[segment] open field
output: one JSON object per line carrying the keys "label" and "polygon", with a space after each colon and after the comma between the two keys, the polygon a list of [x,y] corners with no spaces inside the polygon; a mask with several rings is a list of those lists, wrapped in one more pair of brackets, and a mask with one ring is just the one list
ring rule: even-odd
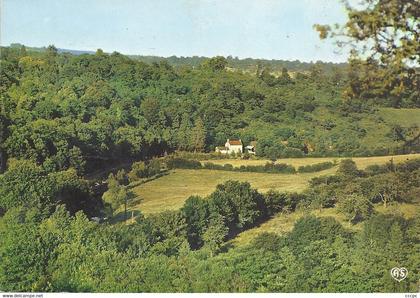
{"label": "open field", "polygon": [[[269,220],[263,223],[259,226],[245,231],[241,233],[229,242],[235,246],[239,246],[248,244],[259,234],[265,232],[270,232],[279,234],[283,234],[291,231],[296,221],[301,217],[309,213],[319,217],[333,217],[338,221],[346,228],[354,231],[361,230],[363,223],[352,225],[348,222],[342,214],[338,212],[337,208],[328,208],[328,209],[305,211],[298,211],[288,214],[278,214]],[[392,205],[385,208],[381,205],[375,206],[375,211],[379,213],[400,215],[408,219],[413,218],[420,212],[420,205],[413,203],[410,204],[406,203]]]}
{"label": "open field", "polygon": [[[374,157],[358,157],[352,158],[360,169],[363,169],[370,165],[377,164],[382,164],[388,162],[392,157],[395,162],[402,162],[411,159],[416,158],[420,158],[420,154],[411,154],[409,155],[380,156]],[[286,158],[277,160],[276,163],[284,163],[289,164],[297,168],[301,166],[309,165],[329,161],[340,160],[346,158],[340,158],[322,157],[318,158],[312,157],[306,158]],[[242,165],[262,165],[271,161],[264,159],[247,160],[237,159],[222,159],[218,160],[212,160],[202,161],[202,163],[209,162],[222,165],[225,164],[231,164],[235,167],[238,167]]]}
{"label": "open field", "polygon": [[[303,190],[307,187],[309,180],[316,176],[334,174],[337,168],[335,167],[330,169],[314,173],[296,174],[274,174],[243,172],[236,172],[212,170],[193,170],[179,169],[171,171],[165,176],[137,186],[132,189],[137,197],[132,203],[130,209],[134,211],[139,210],[144,214],[148,214],[168,210],[175,210],[181,207],[186,199],[192,195],[206,196],[213,192],[218,184],[228,180],[249,181],[252,186],[262,192],[266,192],[270,189],[275,189],[281,191],[298,192]],[[292,158],[279,161],[297,166],[317,163],[325,161],[331,161],[335,158]],[[379,157],[353,158],[361,169],[372,164],[381,164],[390,160],[391,156],[383,156]],[[265,160],[226,160],[211,161],[219,164],[230,163],[236,166],[254,164],[265,164]],[[420,154],[415,154],[411,155],[406,155],[394,156],[394,162],[399,162],[414,158],[420,158]]]}
{"label": "open field", "polygon": [[132,210],[140,209],[142,213],[148,214],[165,210],[172,210],[180,208],[188,197],[192,195],[206,196],[212,193],[217,185],[225,181],[230,180],[248,181],[252,186],[262,192],[266,192],[270,189],[274,189],[284,191],[296,192],[301,191],[306,188],[308,181],[312,178],[320,175],[331,174],[335,172],[334,168],[320,172],[300,174],[274,174],[243,172],[236,172],[212,170],[193,170],[179,169],[171,171],[168,175],[162,177],[134,188],[133,190],[138,197],[137,201],[139,204],[134,206]]}

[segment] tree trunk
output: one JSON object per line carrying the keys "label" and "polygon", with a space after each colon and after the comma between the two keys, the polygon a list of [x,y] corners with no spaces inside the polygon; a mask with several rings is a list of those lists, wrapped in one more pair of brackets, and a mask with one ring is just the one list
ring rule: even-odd
{"label": "tree trunk", "polygon": [[125,200],[124,209],[125,207],[124,213],[125,213],[124,217],[125,215],[125,221],[127,221],[127,197]]}
{"label": "tree trunk", "polygon": [[4,173],[5,169],[6,171],[6,166],[7,158],[6,153],[4,149],[0,148],[0,174]]}
{"label": "tree trunk", "polygon": [[386,196],[380,193],[381,194],[379,194],[383,203],[385,208],[387,208],[387,200]]}

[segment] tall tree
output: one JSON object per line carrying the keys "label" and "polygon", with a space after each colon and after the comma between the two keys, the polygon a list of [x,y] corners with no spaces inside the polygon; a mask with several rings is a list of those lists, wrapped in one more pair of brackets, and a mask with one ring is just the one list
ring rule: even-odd
{"label": "tall tree", "polygon": [[201,118],[199,118],[195,121],[195,125],[193,128],[191,132],[191,139],[190,137],[191,148],[196,152],[201,152],[205,149],[206,131],[204,125],[204,124]]}
{"label": "tall tree", "polygon": [[400,100],[404,97],[409,97],[415,100],[415,104],[420,106],[419,97],[419,75],[417,71],[420,59],[420,25],[419,21],[420,13],[418,0],[361,0],[357,6],[350,5],[350,1],[345,1],[348,17],[348,21],[343,25],[313,25],[319,32],[321,40],[329,37],[336,38],[338,46],[342,47],[351,46],[350,66],[358,73],[348,87],[346,93],[349,98],[367,97],[376,98],[383,96]]}

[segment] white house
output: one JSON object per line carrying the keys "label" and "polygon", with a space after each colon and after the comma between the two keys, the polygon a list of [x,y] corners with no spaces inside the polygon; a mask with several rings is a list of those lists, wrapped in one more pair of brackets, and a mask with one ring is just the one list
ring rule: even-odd
{"label": "white house", "polygon": [[243,147],[241,139],[227,139],[227,142],[226,142],[224,147],[216,147],[216,152],[219,152],[223,154],[232,154],[230,153],[242,154],[243,150]]}

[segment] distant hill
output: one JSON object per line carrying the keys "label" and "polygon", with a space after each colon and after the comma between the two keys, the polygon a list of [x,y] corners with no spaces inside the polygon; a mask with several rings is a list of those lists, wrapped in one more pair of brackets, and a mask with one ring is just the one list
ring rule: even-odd
{"label": "distant hill", "polygon": [[[228,56],[227,59],[228,63],[228,67],[244,71],[255,72],[259,65],[264,68],[268,68],[271,73],[280,73],[283,68],[287,68],[290,72],[305,72],[310,70],[313,66],[318,65],[323,68],[326,73],[330,73],[335,68],[345,68],[348,63],[337,63],[317,61],[318,62],[302,62],[298,60],[290,61],[286,60],[264,59],[258,59],[250,58],[240,59],[237,57]],[[197,56],[189,57],[179,57],[175,56],[165,57],[154,56],[128,55],[133,59],[148,63],[166,61],[175,67],[186,65],[196,67],[203,63],[208,57]]]}
{"label": "distant hill", "polygon": [[[61,53],[69,53],[74,55],[91,54],[95,54],[95,51],[78,50],[68,49],[57,48],[58,52]],[[33,47],[25,46],[25,48],[29,51],[42,52],[46,50],[48,48],[44,47]],[[19,43],[13,43],[9,45],[12,48],[20,48],[25,45],[23,45]]]}
{"label": "distant hill", "polygon": [[[283,68],[287,68],[289,72],[306,72],[316,65],[322,67],[325,73],[330,73],[335,68],[345,68],[348,63],[337,63],[317,61],[318,62],[302,62],[298,60],[291,61],[287,60],[265,59],[260,59],[248,58],[240,59],[237,57],[227,56],[228,66],[230,68],[248,72],[255,73],[258,67],[267,68],[271,74],[280,74]],[[210,57],[198,56],[187,57],[179,56],[181,57],[174,56],[166,57],[142,55],[126,55],[135,60],[144,62],[149,64],[164,61],[175,67],[188,66],[197,67],[203,63],[203,62]],[[78,50],[57,48],[59,53],[70,53],[74,55],[91,54],[95,54],[95,51]],[[33,47],[25,46],[27,50],[32,51],[41,52],[46,50],[46,47]],[[19,48],[23,46],[21,43],[14,43],[9,46],[12,48]]]}

